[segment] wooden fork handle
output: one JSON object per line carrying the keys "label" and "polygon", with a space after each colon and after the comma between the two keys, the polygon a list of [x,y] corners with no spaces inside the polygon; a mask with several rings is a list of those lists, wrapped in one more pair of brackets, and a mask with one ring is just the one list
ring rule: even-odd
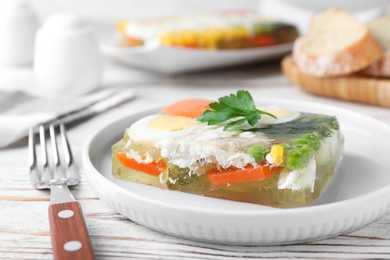
{"label": "wooden fork handle", "polygon": [[71,202],[49,205],[49,220],[51,237],[54,259],[84,259],[82,260],[94,259],[93,252],[88,233],[85,223],[81,208],[78,201]]}

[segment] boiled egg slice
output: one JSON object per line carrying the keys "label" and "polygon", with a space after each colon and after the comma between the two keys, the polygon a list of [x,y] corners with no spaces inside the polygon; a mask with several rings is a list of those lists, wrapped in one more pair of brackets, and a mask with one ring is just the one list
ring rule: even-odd
{"label": "boiled egg slice", "polygon": [[288,122],[293,120],[299,117],[300,113],[301,112],[290,110],[289,110],[277,107],[264,107],[262,108],[258,108],[258,109],[269,113],[275,116],[277,118],[276,119],[268,115],[261,115],[261,119],[259,120],[258,124],[279,124]]}
{"label": "boiled egg slice", "polygon": [[185,135],[189,134],[191,132],[194,125],[198,125],[200,123],[196,119],[182,116],[175,116],[169,115],[158,114],[154,115],[147,116],[137,121],[127,130],[127,134],[131,137],[130,138],[136,141],[146,141],[152,143],[156,142],[163,139],[170,138],[174,138]]}

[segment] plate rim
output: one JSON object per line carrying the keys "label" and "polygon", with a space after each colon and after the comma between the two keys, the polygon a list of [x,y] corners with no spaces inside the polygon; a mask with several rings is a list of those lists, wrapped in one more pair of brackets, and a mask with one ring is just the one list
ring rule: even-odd
{"label": "plate rim", "polygon": [[[233,49],[212,50],[208,49],[195,48],[191,48],[176,46],[166,46],[155,43],[153,43],[141,46],[129,47],[116,46],[114,43],[100,43],[99,47],[102,52],[107,55],[132,55],[136,54],[143,53],[164,49],[182,51],[194,53],[220,54],[244,53],[249,52],[247,53],[255,52],[266,51],[283,48],[283,49],[291,50],[295,42],[288,42],[274,45],[258,47],[251,48]],[[116,52],[116,54],[112,53]]]}

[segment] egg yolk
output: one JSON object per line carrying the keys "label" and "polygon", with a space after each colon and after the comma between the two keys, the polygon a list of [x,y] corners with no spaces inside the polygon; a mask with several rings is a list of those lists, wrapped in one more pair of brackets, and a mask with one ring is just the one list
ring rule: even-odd
{"label": "egg yolk", "polygon": [[181,130],[189,127],[197,123],[195,119],[187,117],[181,116],[162,116],[152,120],[149,124],[149,128],[156,130],[168,132],[171,132]]}

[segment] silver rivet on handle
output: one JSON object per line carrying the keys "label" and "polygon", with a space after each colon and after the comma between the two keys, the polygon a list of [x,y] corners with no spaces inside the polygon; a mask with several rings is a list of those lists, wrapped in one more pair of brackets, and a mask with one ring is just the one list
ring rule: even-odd
{"label": "silver rivet on handle", "polygon": [[58,213],[57,215],[61,218],[69,218],[74,216],[74,212],[71,210],[63,210],[59,212]]}
{"label": "silver rivet on handle", "polygon": [[63,245],[64,250],[71,252],[79,250],[82,248],[82,244],[81,242],[76,240],[71,240],[73,241],[69,241],[64,244],[64,247]]}

